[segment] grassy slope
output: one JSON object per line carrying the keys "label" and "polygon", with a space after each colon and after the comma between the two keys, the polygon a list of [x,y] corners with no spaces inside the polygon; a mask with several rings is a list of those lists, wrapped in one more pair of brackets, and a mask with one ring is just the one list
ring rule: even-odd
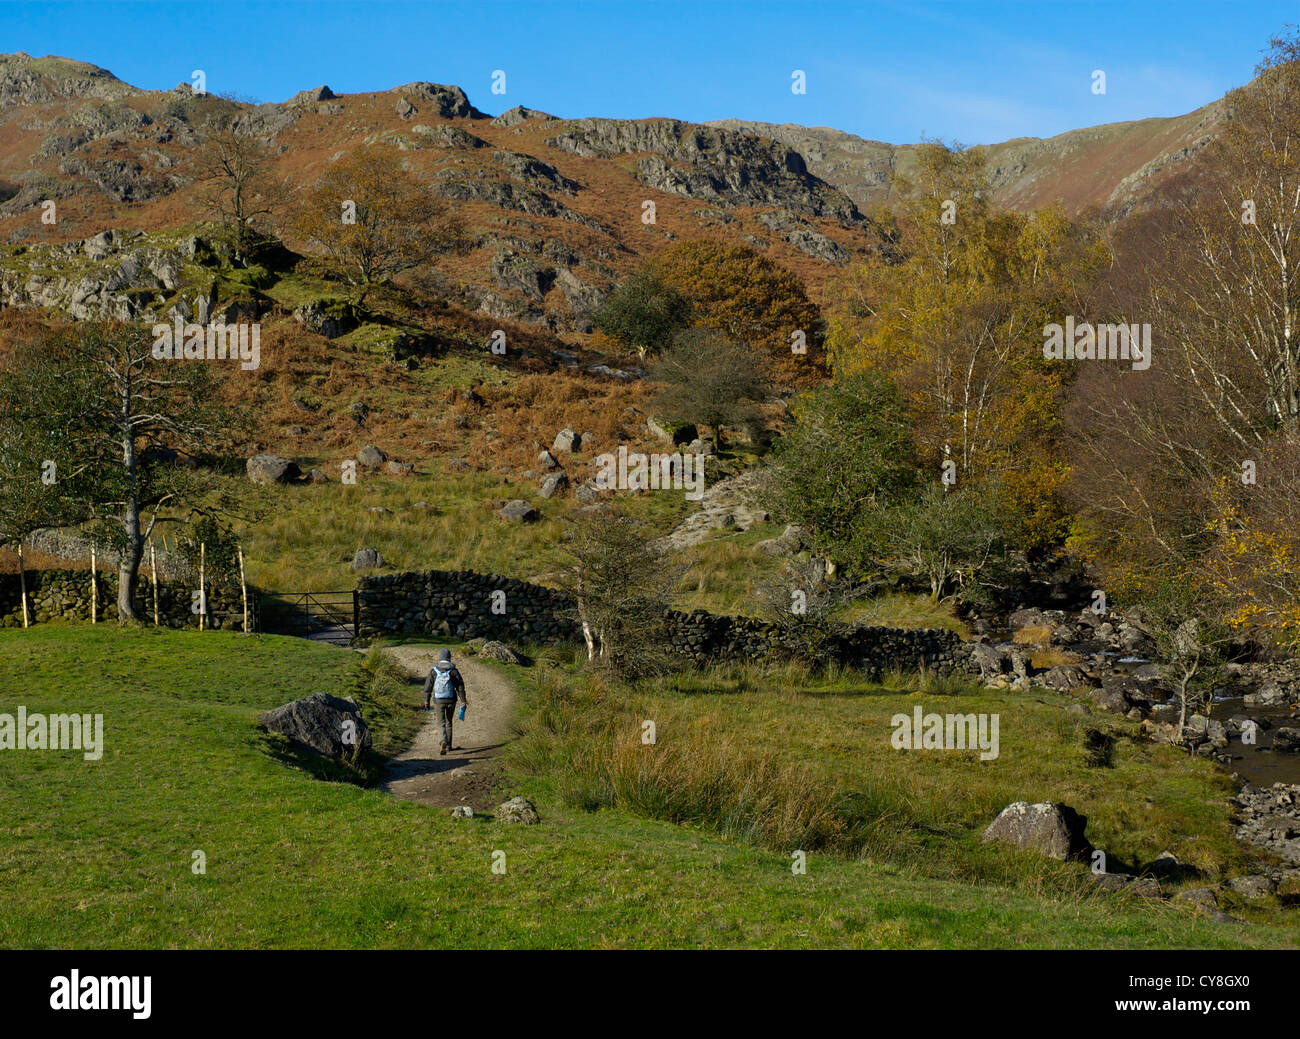
{"label": "grassy slope", "polygon": [[[107,749],[94,764],[71,752],[0,754],[0,944],[7,947],[604,946],[850,945],[855,946],[1221,946],[1294,944],[1294,932],[1263,920],[1249,927],[1213,925],[1165,909],[1144,909],[1119,901],[1063,901],[1013,889],[928,879],[910,871],[812,854],[807,876],[792,876],[787,856],[615,811],[588,814],[567,809],[549,795],[545,777],[521,786],[538,800],[544,823],[534,828],[506,828],[482,819],[467,823],[351,785],[321,782],[273,757],[253,723],[258,712],[299,695],[341,688],[352,657],[336,649],[272,637],[53,627],[0,634],[0,686],[7,709],[23,703],[32,711],[80,710],[104,713]],[[507,853],[507,874],[493,876],[489,863],[496,848]],[[191,873],[191,853],[207,853],[207,875]]]}

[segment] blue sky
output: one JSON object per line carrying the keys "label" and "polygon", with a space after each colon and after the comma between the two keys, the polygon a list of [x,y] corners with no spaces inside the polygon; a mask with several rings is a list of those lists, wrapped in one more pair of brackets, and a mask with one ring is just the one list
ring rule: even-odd
{"label": "blue sky", "polygon": [[[627,2],[205,3],[88,2],[84,4],[0,2],[0,49],[91,60],[137,86],[165,90],[204,69],[208,90],[279,102],[300,89],[324,83],[341,93],[383,89],[417,79],[461,85],[480,109],[495,114],[518,103],[564,116],[677,117],[697,121],[728,117],[829,126],[897,144],[928,136],[975,145],[1020,136],[1046,136],[1097,123],[1185,113],[1248,81],[1269,37],[1300,17],[1300,3],[1270,0],[993,3],[986,0],[935,2]],[[806,94],[791,93],[792,72],[806,72]],[[1092,92],[1092,72],[1106,72],[1106,94]],[[495,71],[505,72],[505,95],[490,92]]]}

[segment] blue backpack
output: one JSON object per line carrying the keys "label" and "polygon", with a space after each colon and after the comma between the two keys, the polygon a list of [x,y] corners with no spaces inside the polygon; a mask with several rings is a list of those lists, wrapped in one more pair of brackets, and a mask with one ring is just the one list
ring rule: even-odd
{"label": "blue backpack", "polygon": [[[455,666],[447,662],[441,661],[434,665],[435,678],[433,688],[433,698],[439,700],[454,699],[456,695],[451,676],[455,673]],[[441,666],[444,662],[448,665],[445,669]]]}

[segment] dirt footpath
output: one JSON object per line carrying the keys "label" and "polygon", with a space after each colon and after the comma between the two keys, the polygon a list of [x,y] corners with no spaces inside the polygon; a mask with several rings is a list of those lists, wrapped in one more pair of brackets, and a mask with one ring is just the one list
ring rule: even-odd
{"label": "dirt footpath", "polygon": [[[510,737],[515,705],[513,687],[506,678],[473,658],[454,654],[453,660],[465,681],[468,704],[465,721],[456,721],[453,728],[453,749],[444,757],[440,755],[441,733],[435,710],[430,710],[411,747],[390,762],[381,788],[398,797],[433,806],[471,805],[477,812],[494,808],[493,790],[500,772],[495,759]],[[385,652],[409,673],[423,680],[438,657],[437,647],[386,647]]]}

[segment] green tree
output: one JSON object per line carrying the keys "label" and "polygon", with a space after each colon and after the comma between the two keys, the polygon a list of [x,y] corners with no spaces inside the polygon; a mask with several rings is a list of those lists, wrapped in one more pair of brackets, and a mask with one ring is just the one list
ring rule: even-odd
{"label": "green tree", "polygon": [[662,281],[647,269],[632,275],[605,300],[594,316],[594,327],[634,350],[643,358],[650,352],[663,349],[670,344],[675,334],[689,325],[691,314],[690,302],[680,291]]}
{"label": "green tree", "polygon": [[991,567],[1001,559],[1008,544],[1006,525],[995,491],[989,487],[950,490],[933,483],[915,497],[869,510],[862,519],[860,552],[873,558],[882,569],[929,582],[931,599],[936,602],[960,592],[972,595],[988,576]]}
{"label": "green tree", "polygon": [[118,611],[122,621],[140,621],[133,602],[145,543],[158,522],[177,523],[205,514],[248,514],[244,502],[221,490],[209,473],[169,463],[166,448],[194,454],[228,451],[238,430],[233,414],[219,403],[209,363],[195,360],[167,361],[152,357],[152,339],[147,329],[116,323],[81,323],[18,352],[0,381],[0,400],[22,403],[8,413],[1,437],[23,441],[25,458],[46,457],[72,479],[60,485],[59,522],[92,524],[94,538],[106,541],[119,557]]}
{"label": "green tree", "polygon": [[578,518],[570,531],[566,548],[565,585],[575,599],[577,618],[587,647],[589,664],[626,679],[667,671],[671,659],[666,615],[681,568],[671,565],[663,549],[648,533],[643,523],[616,511]]}
{"label": "green tree", "polygon": [[907,410],[894,385],[877,372],[860,372],[799,396],[791,406],[792,427],[779,439],[766,482],[765,499],[774,513],[810,529],[820,549],[837,561],[858,569],[868,561],[861,551],[861,524],[865,513],[909,494],[917,481]]}

